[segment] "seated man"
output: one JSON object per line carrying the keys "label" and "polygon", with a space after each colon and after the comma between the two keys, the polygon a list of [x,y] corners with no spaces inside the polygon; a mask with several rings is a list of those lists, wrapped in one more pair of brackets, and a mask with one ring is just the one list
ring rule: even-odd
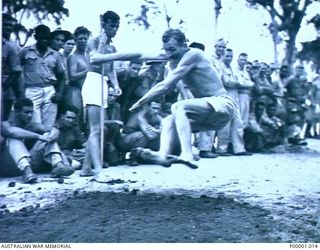
{"label": "seated man", "polygon": [[78,110],[76,107],[69,105],[64,105],[61,110],[61,117],[56,121],[55,127],[59,129],[60,133],[57,142],[63,152],[66,156],[70,163],[71,162],[73,167],[78,168],[83,162],[85,151],[85,145],[86,139],[80,130],[79,123],[77,118],[78,114]]}
{"label": "seated man", "polygon": [[[119,148],[125,152],[129,152],[133,149],[140,147],[147,148],[154,150],[158,150],[160,143],[160,134],[161,130],[160,128],[161,122],[161,118],[159,114],[160,110],[160,103],[154,101],[144,106],[143,110],[133,114],[128,121],[119,140]],[[137,163],[133,161],[134,162],[130,162],[130,165],[137,165]]]}
{"label": "seated man", "polygon": [[44,162],[50,163],[52,169],[51,173],[53,177],[69,176],[74,173],[74,169],[69,166],[56,141],[60,131],[54,127],[49,131],[44,128],[46,127],[42,124],[31,122],[34,107],[33,106],[33,102],[27,98],[23,98],[16,101],[14,105],[14,116],[10,119],[1,123],[1,134],[5,139],[5,145],[1,153],[1,170],[10,174],[17,172],[17,168],[23,172],[22,181],[26,183],[32,183],[36,181],[37,177],[33,172],[33,170],[40,170]]}
{"label": "seated man", "polygon": [[277,116],[277,105],[273,103],[267,106],[266,109],[267,119],[271,122],[265,122],[262,126],[265,131],[266,137],[266,142],[268,147],[273,147],[279,145],[284,144],[285,140],[284,133],[284,128],[285,124],[284,121]]}
{"label": "seated man", "polygon": [[265,112],[265,103],[262,101],[257,101],[254,105],[254,109],[253,111],[249,116],[248,124],[244,131],[244,135],[245,147],[247,151],[256,153],[263,152],[266,150],[266,140],[264,131],[261,125],[263,118],[264,120]]}
{"label": "seated man", "polygon": [[104,157],[105,161],[111,166],[117,166],[121,160],[120,154],[117,146],[117,142],[120,136],[121,130],[123,127],[123,123],[121,117],[120,104],[116,100],[117,96],[113,88],[110,87],[108,91],[108,106],[106,109],[106,118],[104,121],[105,128],[104,137],[105,141],[104,146]]}

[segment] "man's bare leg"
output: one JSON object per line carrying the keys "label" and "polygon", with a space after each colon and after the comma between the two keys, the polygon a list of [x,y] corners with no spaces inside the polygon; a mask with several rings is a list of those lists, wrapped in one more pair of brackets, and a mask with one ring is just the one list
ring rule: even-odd
{"label": "man's bare leg", "polygon": [[193,161],[192,143],[191,138],[191,129],[190,122],[186,114],[185,106],[183,102],[178,102],[172,105],[172,113],[174,117],[174,120],[176,129],[180,143],[181,147],[181,154],[179,158],[186,161]]}
{"label": "man's bare leg", "polygon": [[163,119],[162,122],[162,128],[160,136],[160,144],[159,155],[162,159],[166,159],[167,155],[171,153],[172,149],[172,146],[174,143],[175,138],[177,138],[177,135],[174,121],[174,117],[171,115],[169,115],[169,116]]}
{"label": "man's bare leg", "polygon": [[88,144],[87,150],[88,149],[90,150],[86,151],[86,154],[89,154],[90,159],[95,171],[96,175],[100,173],[102,168],[102,165],[100,157],[100,135],[101,131],[100,126],[100,109],[101,107],[93,105],[89,105],[87,108],[89,124],[90,124],[90,132],[87,144]]}
{"label": "man's bare leg", "polygon": [[94,172],[92,168],[91,158],[90,154],[89,143],[87,143],[86,146],[85,151],[85,155],[83,163],[83,166],[81,170],[80,176],[86,177],[87,176],[93,176],[94,174]]}

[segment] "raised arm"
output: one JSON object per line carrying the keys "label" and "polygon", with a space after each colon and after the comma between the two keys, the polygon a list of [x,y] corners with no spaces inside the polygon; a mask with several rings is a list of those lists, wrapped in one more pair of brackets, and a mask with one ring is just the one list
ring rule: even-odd
{"label": "raised arm", "polygon": [[106,42],[103,36],[101,36],[97,39],[93,39],[89,41],[87,47],[89,52],[90,62],[91,63],[102,63],[111,62],[117,60],[122,61],[126,61],[135,60],[142,56],[142,54],[140,53],[117,53],[119,52],[105,54],[104,51],[105,45],[106,47]]}

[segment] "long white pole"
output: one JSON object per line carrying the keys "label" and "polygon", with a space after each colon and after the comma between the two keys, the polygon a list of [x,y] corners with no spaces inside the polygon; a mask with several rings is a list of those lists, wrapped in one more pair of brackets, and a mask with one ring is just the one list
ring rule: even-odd
{"label": "long white pole", "polygon": [[[100,125],[101,129],[100,134],[100,154],[101,168],[103,167],[103,163],[104,143],[104,80],[105,82],[104,73],[104,63],[102,63],[101,68],[101,99],[100,118]],[[100,16],[100,28],[102,32],[103,30],[103,19],[101,14]]]}
{"label": "long white pole", "polygon": [[100,124],[101,128],[100,137],[100,153],[101,167],[103,167],[103,162],[104,156],[103,158],[104,152],[104,100],[104,86],[105,82],[104,75],[104,64],[102,64],[101,71],[101,101],[100,118]]}

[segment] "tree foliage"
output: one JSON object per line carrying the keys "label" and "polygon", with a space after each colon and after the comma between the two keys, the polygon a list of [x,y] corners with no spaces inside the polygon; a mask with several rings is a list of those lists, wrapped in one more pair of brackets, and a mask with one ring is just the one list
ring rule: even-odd
{"label": "tree foliage", "polygon": [[299,52],[297,56],[300,60],[310,62],[310,60],[313,64],[314,68],[318,73],[320,69],[320,15],[318,14],[315,16],[310,20],[307,22],[313,24],[319,35],[315,40],[302,43],[302,48],[300,52]]}
{"label": "tree foliage", "polygon": [[287,64],[291,67],[295,60],[296,50],[296,38],[301,26],[302,21],[306,13],[307,8],[314,2],[320,1],[318,0],[246,0],[250,7],[258,5],[264,8],[270,14],[271,20],[269,27],[269,29],[272,35],[274,42],[277,43],[284,41],[286,42],[286,54],[283,62]]}
{"label": "tree foliage", "polygon": [[[168,28],[172,27],[171,26],[171,22],[172,18],[173,17],[168,14],[167,7],[165,4],[163,6],[159,6],[155,1],[149,0],[144,0],[144,5],[143,3],[140,7],[140,12],[138,15],[134,15],[131,13],[126,14],[126,18],[128,19],[128,24],[133,24],[142,27],[146,30],[147,30],[152,26],[151,23],[150,19],[154,17],[164,15],[167,25]],[[181,18],[178,24],[181,25],[186,21],[183,20]],[[179,0],[175,0],[175,3],[177,4],[181,1]]]}
{"label": "tree foliage", "polygon": [[[17,24],[14,31],[18,40],[22,46],[26,43],[28,39],[33,33],[33,29],[29,29],[24,26],[22,22],[25,18],[29,18],[34,17],[37,23],[40,24],[45,20],[49,21],[53,19],[56,24],[60,25],[65,16],[69,16],[69,12],[67,8],[64,8],[64,0],[4,0],[2,8],[3,12],[10,14],[13,17],[17,19]],[[21,43],[21,32],[25,37],[25,41]]]}

